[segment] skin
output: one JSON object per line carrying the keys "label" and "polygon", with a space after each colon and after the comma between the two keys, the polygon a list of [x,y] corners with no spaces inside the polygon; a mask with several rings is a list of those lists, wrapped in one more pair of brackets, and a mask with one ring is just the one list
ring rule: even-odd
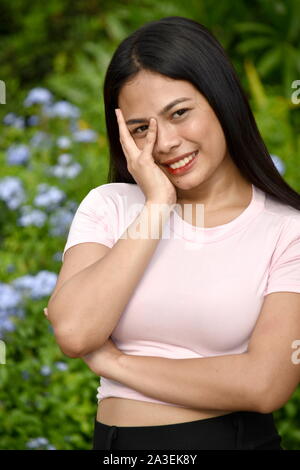
{"label": "skin", "polygon": [[[115,370],[118,365],[118,360],[123,354],[115,345],[111,338],[108,339],[101,348],[87,355],[82,357],[91,370],[98,375],[102,375],[108,378],[111,378],[115,377]],[[48,309],[44,307],[44,314],[48,320]]]}
{"label": "skin", "polygon": [[[137,147],[142,150],[144,145],[151,116],[157,121],[157,136],[153,151],[153,158],[175,187],[177,194],[177,203],[181,205],[185,203],[194,204],[200,203],[204,205],[204,209],[207,214],[231,207],[243,205],[247,206],[250,202],[252,194],[251,184],[244,179],[230,157],[222,128],[213,110],[203,95],[188,81],[172,79],[163,75],[147,71],[141,71],[134,79],[123,86],[119,95],[119,107],[125,120],[147,117],[147,122],[127,126]],[[196,160],[192,170],[180,176],[170,174],[161,163],[192,151],[199,149],[199,156]],[[159,115],[160,110],[172,101],[181,97],[188,97],[192,100],[177,104],[164,115]],[[186,112],[180,110],[188,108]]]}

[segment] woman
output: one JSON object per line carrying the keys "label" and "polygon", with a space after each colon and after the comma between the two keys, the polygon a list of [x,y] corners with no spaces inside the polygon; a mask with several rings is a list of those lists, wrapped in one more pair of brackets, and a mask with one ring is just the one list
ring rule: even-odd
{"label": "woman", "polygon": [[[292,359],[293,341],[300,338],[300,195],[285,182],[276,168],[262,140],[246,98],[233,69],[222,47],[206,28],[193,20],[181,17],[168,17],[144,25],[124,40],[113,55],[106,74],[104,86],[105,111],[110,151],[109,183],[92,189],[81,203],[75,215],[64,251],[64,261],[57,285],[49,303],[49,317],[61,349],[71,357],[82,357],[92,370],[102,378],[98,391],[98,409],[95,421],[93,449],[268,449],[281,450],[280,438],[271,413],[289,400],[299,381],[300,370]],[[132,208],[138,205],[142,209],[134,219]]]}

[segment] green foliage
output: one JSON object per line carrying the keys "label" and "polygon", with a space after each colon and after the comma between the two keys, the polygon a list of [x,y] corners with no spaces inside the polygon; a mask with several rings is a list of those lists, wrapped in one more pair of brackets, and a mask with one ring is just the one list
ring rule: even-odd
{"label": "green foliage", "polygon": [[[21,306],[24,317],[11,316],[15,331],[7,331],[1,338],[6,344],[6,364],[0,364],[0,449],[28,449],[31,445],[39,449],[91,449],[94,418],[97,411],[96,389],[99,385],[99,378],[92,373],[81,359],[72,359],[64,355],[57,345],[52,328],[43,313],[43,308],[47,305],[50,292],[43,295],[40,286],[38,298],[24,295]],[[73,203],[77,206],[91,188],[105,183],[108,166],[105,150],[105,137],[99,133],[95,141],[81,142],[74,139],[70,118],[50,118],[44,115],[40,104],[22,111],[24,115],[32,114],[39,118],[39,124],[23,128],[4,126],[0,137],[0,167],[5,169],[5,176],[18,178],[22,182],[26,197],[24,204],[35,206],[38,184],[46,183],[65,192],[65,198],[60,207]],[[11,211],[1,199],[0,212],[1,233],[0,242],[0,278],[2,283],[8,284],[25,275],[35,275],[40,272],[58,273],[61,266],[61,253],[66,241],[67,231],[60,235],[52,232],[57,226],[50,220],[56,211],[42,208],[47,217],[46,222],[41,226],[32,225],[20,226],[21,206]],[[67,152],[72,158],[72,163],[81,164],[81,170],[77,177],[60,177],[49,173],[58,163],[60,157]],[[12,144],[24,144],[30,149],[30,159],[22,164],[8,165],[7,152]],[[57,139],[62,136],[69,138],[69,149],[58,148]],[[79,117],[75,124],[82,129],[91,129],[91,124]],[[41,132],[45,137],[36,147],[31,140]],[[37,438],[47,439],[44,444],[35,442]],[[60,370],[63,365],[67,370]]]}
{"label": "green foliage", "polygon": [[261,2],[263,9],[268,14],[263,16],[263,22],[259,21],[247,21],[237,22],[234,27],[235,31],[239,33],[240,40],[236,47],[236,52],[249,59],[251,59],[255,62],[259,75],[264,79],[269,79],[270,82],[278,84],[280,81],[285,98],[290,98],[290,88],[293,81],[300,76],[300,53],[299,44],[300,38],[299,3],[297,0],[288,0],[284,2]]}
{"label": "green foliage", "polygon": [[289,99],[281,96],[274,95],[271,89],[268,93],[261,81],[257,70],[251,60],[245,61],[245,69],[251,91],[250,100],[255,116],[257,124],[271,154],[280,155],[286,165],[285,177],[291,186],[300,192],[300,168],[299,164],[300,158],[300,139],[293,126],[293,113],[299,112],[300,106],[292,103],[290,94]]}
{"label": "green foliage", "polygon": [[[0,439],[0,448],[16,450],[28,448],[28,444],[31,440],[41,436],[49,440],[49,444],[45,446],[37,447],[47,449],[49,445],[54,446],[57,450],[91,449],[91,436],[93,432],[93,423],[97,408],[96,397],[96,389],[99,384],[99,379],[89,370],[81,359],[71,359],[62,354],[56,343],[53,335],[49,330],[49,322],[44,318],[43,309],[46,300],[28,304],[26,311],[26,319],[18,322],[16,331],[6,336],[6,365],[0,366],[0,418],[1,422]],[[62,363],[68,366],[67,370],[60,370],[56,363]],[[45,366],[49,366],[49,374],[43,375],[42,371]]]}

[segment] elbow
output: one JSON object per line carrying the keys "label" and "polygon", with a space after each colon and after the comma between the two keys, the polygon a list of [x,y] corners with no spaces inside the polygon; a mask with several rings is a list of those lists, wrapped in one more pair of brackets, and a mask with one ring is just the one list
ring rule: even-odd
{"label": "elbow", "polygon": [[[56,341],[62,352],[67,356],[71,358],[80,358],[96,350],[101,348],[107,339],[107,337],[103,337],[99,334],[95,335],[95,332],[91,332],[91,330],[86,331],[83,325],[79,326],[70,323],[54,321],[53,309],[49,308],[50,303],[48,306],[48,319],[52,326]],[[63,315],[61,314],[56,317],[62,319]]]}
{"label": "elbow", "polygon": [[270,387],[268,387],[265,380],[260,380],[252,375],[247,381],[243,383],[242,390],[239,390],[239,394],[241,401],[244,405],[243,409],[246,411],[255,412],[265,414],[272,412],[271,409],[273,407],[272,392],[270,394]]}
{"label": "elbow", "polygon": [[94,343],[91,341],[91,337],[89,337],[89,341],[78,338],[78,333],[68,330],[63,330],[58,331],[53,328],[55,337],[58,345],[63,353],[69,357],[74,358],[80,358],[97,350],[101,348],[107,339],[102,340],[97,337],[97,342]]}
{"label": "elbow", "polygon": [[71,358],[80,358],[81,356],[78,352],[72,349],[69,349],[63,348],[59,345],[60,348],[63,354]]}
{"label": "elbow", "polygon": [[78,358],[82,356],[82,344],[77,341],[73,338],[76,338],[76,335],[74,333],[71,338],[70,336],[70,332],[66,333],[65,331],[57,330],[58,329],[53,327],[54,335],[57,343],[62,353],[71,358]]}
{"label": "elbow", "polygon": [[[82,348],[78,341],[74,340],[74,338],[78,338],[78,334],[74,331],[70,330],[70,325],[67,331],[66,326],[61,324],[54,320],[55,313],[54,315],[53,307],[49,303],[47,308],[48,312],[47,318],[51,325],[53,330],[54,336],[59,347],[63,354],[71,358],[76,358],[80,357]],[[61,319],[62,317],[60,314],[59,316]]]}
{"label": "elbow", "polygon": [[283,397],[281,393],[274,387],[269,386],[262,389],[257,402],[257,411],[263,414],[268,414],[272,413],[281,408],[287,401],[286,397]]}
{"label": "elbow", "polygon": [[63,341],[58,341],[57,339],[57,343],[59,347],[63,354],[71,358],[78,358],[82,357],[82,353],[81,349],[77,348],[76,346],[67,344]]}

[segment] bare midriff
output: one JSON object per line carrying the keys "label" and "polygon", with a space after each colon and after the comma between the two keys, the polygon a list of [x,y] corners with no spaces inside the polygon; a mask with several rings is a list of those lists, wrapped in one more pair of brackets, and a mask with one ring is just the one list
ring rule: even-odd
{"label": "bare midriff", "polygon": [[150,426],[174,424],[210,418],[231,413],[233,411],[209,410],[201,410],[190,408],[184,408],[174,405],[166,405],[155,403],[116,397],[109,397],[100,401],[98,405],[97,416],[97,421],[107,425],[124,426]]}

